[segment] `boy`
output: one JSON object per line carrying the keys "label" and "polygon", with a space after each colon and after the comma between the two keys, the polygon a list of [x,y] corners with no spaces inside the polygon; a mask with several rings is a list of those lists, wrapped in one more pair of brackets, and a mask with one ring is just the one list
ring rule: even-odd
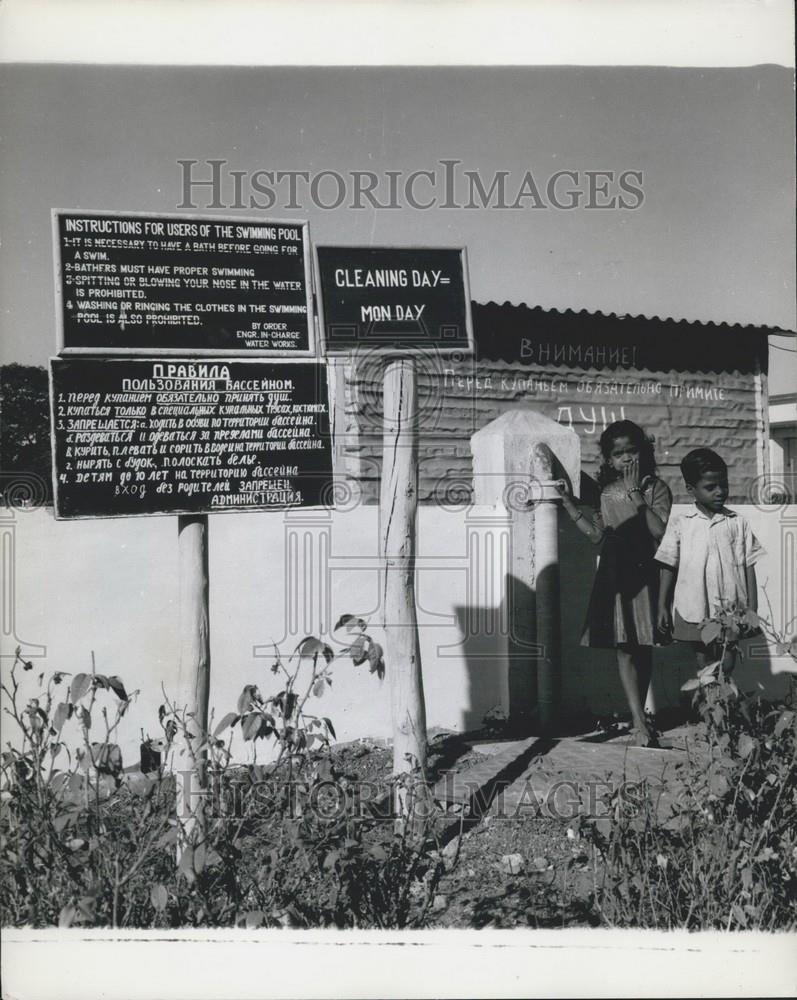
{"label": "boy", "polygon": [[[661,564],[658,606],[658,627],[664,633],[672,632],[674,639],[690,644],[696,655],[698,668],[705,666],[708,649],[701,640],[700,625],[720,607],[733,604],[757,611],[757,587],[755,564],[764,551],[745,519],[724,506],[729,491],[727,465],[717,453],[707,448],[699,448],[688,453],[680,464],[687,490],[696,503],[693,508],[670,519],[655,558]],[[674,610],[671,617],[670,608],[674,585]]]}

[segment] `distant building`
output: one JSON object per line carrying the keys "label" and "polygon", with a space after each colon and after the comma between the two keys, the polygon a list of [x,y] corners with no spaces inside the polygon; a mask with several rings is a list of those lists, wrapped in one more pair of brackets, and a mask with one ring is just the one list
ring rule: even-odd
{"label": "distant building", "polygon": [[769,440],[770,473],[772,480],[772,499],[777,499],[776,493],[792,502],[797,501],[797,336],[770,336],[768,414],[770,431]]}

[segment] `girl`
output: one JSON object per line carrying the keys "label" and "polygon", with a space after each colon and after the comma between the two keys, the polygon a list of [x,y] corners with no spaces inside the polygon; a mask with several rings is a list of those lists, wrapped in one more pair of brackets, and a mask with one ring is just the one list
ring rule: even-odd
{"label": "girl", "polygon": [[597,479],[601,488],[600,513],[594,512],[588,517],[576,506],[566,488],[562,488],[563,505],[578,528],[595,543],[603,543],[581,643],[592,648],[616,648],[620,677],[632,716],[636,746],[657,747],[655,735],[645,719],[644,706],[651,677],[652,647],[655,641],[659,570],[653,561],[656,549],[664,534],[672,503],[672,496],[666,484],[657,477],[652,443],[639,426],[627,419],[610,424],[600,438],[602,462]]}

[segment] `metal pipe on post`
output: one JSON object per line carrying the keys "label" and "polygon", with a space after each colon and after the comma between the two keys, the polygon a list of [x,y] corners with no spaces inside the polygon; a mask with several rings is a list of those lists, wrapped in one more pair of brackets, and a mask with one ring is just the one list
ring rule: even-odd
{"label": "metal pipe on post", "polygon": [[577,496],[581,466],[580,443],[576,433],[533,409],[519,408],[507,411],[472,435],[475,504],[502,506],[510,515],[512,559],[506,594],[511,614],[511,631],[507,637],[509,714],[510,723],[527,732],[535,712],[543,732],[554,731],[560,716],[561,629],[559,588],[558,529],[559,475],[567,478]]}
{"label": "metal pipe on post", "polygon": [[532,476],[539,494],[534,506],[534,517],[537,641],[541,649],[537,672],[537,705],[541,732],[546,735],[554,732],[560,720],[561,690],[561,631],[558,526],[559,499],[553,476],[553,456],[549,447],[543,443],[535,443],[532,452]]}
{"label": "metal pipe on post", "polygon": [[517,483],[523,488],[512,491],[520,498],[516,503],[508,496],[510,523],[510,576],[506,583],[509,615],[509,632],[507,638],[507,652],[508,660],[507,677],[509,704],[509,728],[518,735],[527,736],[533,727],[533,716],[537,706],[537,657],[535,573],[535,524],[533,511],[527,504],[526,484]]}
{"label": "metal pipe on post", "polygon": [[203,792],[207,785],[206,752],[200,748],[208,729],[210,671],[208,515],[180,515],[178,521],[180,653],[178,686],[180,702],[177,709],[185,708],[187,733],[179,735],[187,755],[181,778],[177,783],[177,816],[182,819],[183,840],[190,843],[197,829],[204,830]]}
{"label": "metal pipe on post", "polygon": [[393,771],[397,774],[411,769],[414,764],[425,771],[427,752],[426,720],[415,597],[415,543],[418,487],[417,458],[418,449],[416,365],[413,359],[404,357],[388,361],[383,381],[384,419],[380,509],[384,571],[383,607],[387,670],[390,678],[393,744]]}

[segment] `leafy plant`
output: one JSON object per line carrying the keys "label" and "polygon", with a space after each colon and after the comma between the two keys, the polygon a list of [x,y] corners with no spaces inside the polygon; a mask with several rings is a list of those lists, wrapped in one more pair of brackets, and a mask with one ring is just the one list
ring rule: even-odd
{"label": "leafy plant", "polygon": [[[331,720],[317,713],[318,701],[332,683],[333,648],[316,637],[307,636],[285,661],[276,649],[272,671],[284,681],[277,693],[264,697],[255,683],[244,686],[236,707],[207,732],[198,732],[197,720],[166,698],[157,715],[161,735],[141,739],[148,773],[125,771],[117,733],[133,697],[119,676],[91,672],[30,676],[34,666],[18,654],[1,689],[18,736],[2,755],[2,814],[0,818],[0,903],[3,923],[17,925],[148,927],[199,926],[321,926],[398,927],[423,925],[443,868],[434,844],[431,816],[420,833],[417,826],[396,832],[384,804],[393,801],[393,782],[401,783],[407,798],[426,785],[413,773],[383,780],[365,797],[362,786],[339,768],[330,743],[337,737]],[[385,674],[381,648],[368,634],[365,620],[347,614],[335,626],[348,637],[341,653],[381,677]],[[233,762],[232,733],[240,732],[253,751],[249,765]],[[266,763],[257,762],[257,747],[269,743],[271,753]],[[201,795],[201,809],[184,809],[196,791]],[[184,782],[197,779],[203,787],[190,789]],[[22,693],[32,683],[33,697]],[[334,808],[323,800],[332,795]]]}
{"label": "leafy plant", "polygon": [[[384,817],[364,808],[354,789],[344,790],[332,815],[312,806],[330,780],[313,777],[302,787],[300,808],[291,816],[284,812],[272,832],[272,845],[256,875],[252,890],[258,907],[240,915],[239,922],[251,926],[278,924],[302,927],[320,926],[378,928],[423,926],[444,866],[427,838],[403,829],[395,833]],[[385,790],[390,799],[389,785]]]}
{"label": "leafy plant", "polygon": [[[307,712],[306,707],[309,697],[320,698],[328,686],[332,686],[331,665],[334,655],[332,648],[316,637],[308,636],[297,645],[286,664],[276,648],[271,672],[284,675],[285,687],[274,695],[263,698],[257,685],[245,684],[234,712],[227,713],[214,729],[213,737],[218,737],[228,728],[239,726],[244,740],[254,742],[259,739],[273,739],[277,747],[277,766],[284,759],[288,760],[315,746],[328,746],[330,736],[335,739],[335,732],[330,720]],[[300,685],[301,667],[309,661],[310,669],[304,684]]]}
{"label": "leafy plant", "polygon": [[[244,685],[234,712],[227,713],[197,749],[208,754],[214,804],[235,803],[235,816],[204,814],[199,835],[191,838],[178,867],[188,884],[181,900],[200,892],[205,915],[219,896],[219,879],[236,888],[225,897],[235,899],[235,922],[250,927],[267,925],[397,927],[422,923],[442,870],[433,857],[429,823],[394,832],[383,809],[394,798],[390,781],[382,787],[381,813],[362,801],[357,789],[339,775],[330,756],[331,741],[337,737],[331,720],[309,710],[332,684],[333,649],[316,637],[307,636],[285,661],[276,647],[271,671],[285,682],[277,693],[264,697],[257,684]],[[367,634],[365,620],[345,614],[335,626],[353,637],[338,655],[348,655],[356,666],[368,661],[371,674],[385,675],[381,646]],[[235,730],[253,747],[253,762],[246,768],[231,767],[230,737]],[[413,796],[419,787],[418,776],[411,773],[392,780],[407,786],[406,795]],[[257,764],[256,745],[261,740],[271,745],[270,762]],[[245,865],[244,856],[262,854],[256,868]],[[325,793],[335,798],[332,813],[322,805]],[[189,720],[174,715],[178,729],[185,732]],[[223,920],[231,914],[214,912],[214,921]],[[256,851],[256,844],[266,845],[265,853]],[[247,910],[244,900],[257,904]],[[219,738],[228,734],[226,745]]]}
{"label": "leafy plant", "polygon": [[643,782],[630,804],[619,792],[607,802],[611,809],[608,835],[593,826],[588,827],[594,848],[595,905],[605,923],[615,926],[705,929],[793,929],[797,924],[793,901],[797,895],[797,715],[791,695],[783,704],[769,704],[757,693],[742,693],[729,672],[743,634],[753,628],[769,629],[768,623],[746,608],[725,607],[701,627],[703,642],[714,644],[716,656],[685,689],[694,691],[694,703],[702,722],[703,747],[691,751],[688,761],[675,769],[681,792],[674,806],[666,812],[650,785]]}
{"label": "leafy plant", "polygon": [[[173,798],[166,783],[142,778],[124,783],[121,751],[114,737],[136,691],[129,697],[121,678],[98,673],[92,661],[92,673],[77,673],[66,685],[67,672],[55,671],[45,686],[43,673],[37,678],[39,694],[23,703],[19,674],[33,669],[17,652],[7,683],[1,685],[7,701],[3,711],[14,721],[18,734],[17,746],[8,745],[1,758],[3,810],[0,825],[0,905],[5,923],[42,925],[104,924],[118,926],[126,922],[136,905],[127,893],[139,873],[153,859],[169,830]],[[78,732],[74,755],[69,751],[63,732],[69,726]],[[100,702],[101,691],[113,696],[110,706]]]}

